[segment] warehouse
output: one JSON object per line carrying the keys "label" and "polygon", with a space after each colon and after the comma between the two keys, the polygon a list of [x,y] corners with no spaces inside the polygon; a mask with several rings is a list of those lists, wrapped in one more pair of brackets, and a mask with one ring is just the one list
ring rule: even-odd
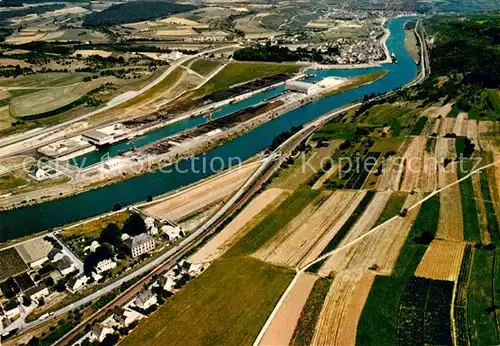
{"label": "warehouse", "polygon": [[285,83],[285,87],[290,90],[293,91],[303,93],[309,95],[315,93],[320,89],[317,85],[309,83],[297,81],[290,81]]}

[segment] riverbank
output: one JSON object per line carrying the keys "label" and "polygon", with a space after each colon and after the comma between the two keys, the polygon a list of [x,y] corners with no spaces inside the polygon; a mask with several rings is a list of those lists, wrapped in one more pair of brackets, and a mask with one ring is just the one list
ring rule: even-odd
{"label": "riverbank", "polygon": [[[122,205],[130,205],[146,199],[190,184],[212,174],[214,172],[193,172],[188,169],[194,159],[198,161],[199,157],[180,162],[180,169],[187,169],[184,173],[176,172],[165,174],[158,172],[145,174],[121,182],[66,198],[1,212],[3,239],[9,239],[51,228],[107,212],[118,202]],[[388,25],[391,35],[387,41],[388,48],[397,56],[398,64],[389,64],[384,66],[390,73],[373,83],[319,100],[315,102],[306,104],[263,125],[223,145],[206,152],[203,157],[210,160],[216,157],[227,163],[231,157],[249,158],[270,145],[276,136],[285,131],[289,131],[292,126],[301,126],[334,109],[338,109],[362,99],[367,94],[383,94],[403,86],[414,80],[417,73],[417,67],[403,46],[404,38],[403,26],[410,18],[398,18],[390,21]],[[349,77],[376,72],[382,68],[375,68],[366,70],[356,69],[318,71],[318,77],[336,76]]]}
{"label": "riverbank", "polygon": [[[144,155],[145,161],[137,158],[128,161],[128,165],[119,170],[111,171],[93,178],[93,173],[87,169],[83,170],[83,180],[79,181],[74,180],[63,185],[50,187],[45,189],[7,196],[0,200],[0,210],[4,211],[16,208],[30,206],[43,202],[51,201],[79,194],[88,191],[110,185],[155,171],[163,171],[164,167],[172,166],[183,160],[201,155],[214,148],[222,145],[251,131],[260,126],[304,105],[332,95],[337,92],[343,92],[372,83],[386,75],[380,72],[370,75],[360,76],[353,79],[326,89],[316,95],[301,97],[295,101],[281,105],[247,121],[208,137],[203,136],[197,137],[182,146],[174,146],[167,154],[151,155]],[[168,138],[161,141],[168,142]]]}

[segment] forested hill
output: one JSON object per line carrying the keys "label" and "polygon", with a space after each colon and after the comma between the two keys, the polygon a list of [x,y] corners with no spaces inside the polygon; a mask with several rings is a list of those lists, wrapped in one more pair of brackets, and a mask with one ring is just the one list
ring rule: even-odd
{"label": "forested hill", "polygon": [[429,104],[441,101],[445,103],[450,102],[454,104],[453,113],[467,112],[470,119],[483,119],[500,120],[500,14],[494,13],[478,14],[460,18],[456,16],[438,16],[426,21],[425,26],[428,37],[433,37],[434,41],[430,48],[431,77],[417,88],[418,92],[406,97],[422,100]]}
{"label": "forested hill", "polygon": [[173,14],[190,11],[196,8],[196,6],[179,4],[162,1],[137,1],[114,5],[100,12],[94,12],[85,16],[83,24],[86,27],[100,27],[149,20],[168,16]]}

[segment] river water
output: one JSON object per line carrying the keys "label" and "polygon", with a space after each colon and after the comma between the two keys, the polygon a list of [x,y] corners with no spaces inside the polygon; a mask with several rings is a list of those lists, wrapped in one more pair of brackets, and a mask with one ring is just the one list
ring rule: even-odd
{"label": "river water", "polygon": [[[0,213],[0,241],[5,241],[101,214],[110,211],[117,202],[124,206],[144,200],[149,196],[156,196],[195,182],[212,174],[236,158],[244,160],[267,148],[276,136],[294,126],[302,125],[327,112],[352,102],[362,99],[365,94],[376,93],[384,93],[404,85],[416,77],[417,66],[404,47],[405,36],[403,26],[409,18],[395,18],[390,21],[387,26],[391,33],[387,41],[388,50],[396,55],[398,63],[363,69],[338,69],[309,71],[319,77],[334,76],[349,77],[384,70],[390,71],[386,76],[371,84],[328,97],[306,105],[283,115],[239,137],[200,156],[179,162],[175,170],[169,169],[150,173],[72,196],[52,201],[7,211]],[[224,106],[215,116],[221,116],[258,102],[281,91],[278,89],[273,89],[236,104]],[[153,136],[156,140],[196,125],[205,120],[192,118],[160,129]],[[103,152],[90,153],[91,160],[98,160]],[[127,143],[121,143],[110,150],[125,150]],[[152,137],[144,137],[144,141],[150,141]],[[206,161],[213,165],[205,165]]]}

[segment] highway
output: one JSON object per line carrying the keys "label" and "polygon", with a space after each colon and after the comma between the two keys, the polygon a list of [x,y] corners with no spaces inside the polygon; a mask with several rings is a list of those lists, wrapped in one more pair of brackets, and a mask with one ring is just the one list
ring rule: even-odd
{"label": "highway", "polygon": [[[116,102],[111,101],[104,107],[77,117],[72,118],[56,125],[44,128],[28,131],[20,135],[13,135],[0,140],[0,154],[0,158],[13,155],[36,148],[58,139],[53,137],[56,131],[59,131],[76,123],[111,109],[130,100],[137,96],[141,95],[160,83],[166,78],[178,67],[189,60],[203,55],[230,48],[239,47],[239,44],[234,44],[203,51],[196,54],[187,56],[172,63],[165,72],[152,82],[138,91],[131,94],[122,94],[120,100]],[[44,138],[50,135],[53,135],[48,140]],[[8,148],[16,144],[16,148]],[[59,136],[64,138],[64,133]]]}

